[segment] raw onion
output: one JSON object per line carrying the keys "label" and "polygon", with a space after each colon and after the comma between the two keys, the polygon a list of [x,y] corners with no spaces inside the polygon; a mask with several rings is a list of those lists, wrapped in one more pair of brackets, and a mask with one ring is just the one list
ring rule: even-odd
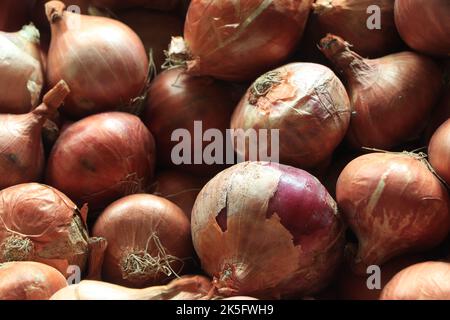
{"label": "raw onion", "polygon": [[1,0],[0,7],[0,31],[14,32],[20,30],[21,27],[29,22],[29,10],[31,7],[32,0]]}
{"label": "raw onion", "polygon": [[430,162],[433,167],[438,175],[446,181],[446,183],[450,185],[450,120],[448,120],[443,124],[442,124],[434,134],[431,139],[428,151]]}

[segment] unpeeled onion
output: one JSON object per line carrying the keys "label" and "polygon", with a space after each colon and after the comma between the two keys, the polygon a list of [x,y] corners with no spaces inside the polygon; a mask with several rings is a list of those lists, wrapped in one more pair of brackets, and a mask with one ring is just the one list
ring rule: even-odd
{"label": "unpeeled onion", "polygon": [[438,175],[446,181],[446,183],[450,185],[450,120],[448,120],[443,124],[441,125],[431,138],[429,146],[428,151],[430,162],[433,167]]}

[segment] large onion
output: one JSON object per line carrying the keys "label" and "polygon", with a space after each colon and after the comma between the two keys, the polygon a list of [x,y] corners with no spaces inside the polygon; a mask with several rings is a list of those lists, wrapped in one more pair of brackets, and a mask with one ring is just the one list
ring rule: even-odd
{"label": "large onion", "polygon": [[145,191],[153,176],[155,159],[154,142],[151,134],[138,117],[126,113],[116,112],[111,112],[91,116],[77,122],[65,129],[57,141],[49,158],[46,180],[49,184],[65,193],[79,205],[88,203],[91,209],[103,208],[115,200],[126,195]]}
{"label": "large onion", "polygon": [[63,288],[67,287],[67,282],[63,275],[57,270],[44,264],[33,262],[7,262],[9,263],[0,264],[0,300],[49,300],[55,293]]}
{"label": "large onion", "polygon": [[302,35],[309,13],[312,0],[242,0],[237,2],[233,0],[214,1],[210,0],[191,1],[188,11],[184,32],[184,41],[180,38],[174,38],[169,50],[169,58],[173,64],[179,64],[187,61],[188,71],[191,74],[212,76],[220,79],[238,81],[253,80],[259,75],[283,63],[294,50]]}
{"label": "large onion", "polygon": [[32,0],[1,0],[0,5],[0,31],[4,31],[11,32],[17,31],[24,25],[29,22],[29,10],[31,6]]}
{"label": "large onion", "polygon": [[203,270],[215,278],[214,283],[220,295],[248,295],[259,298],[302,295],[318,291],[327,285],[339,263],[343,253],[344,231],[337,209],[336,203],[317,179],[305,171],[287,166],[262,162],[246,162],[234,166],[222,172],[215,177],[202,189],[193,208],[191,221],[194,246],[201,261]]}
{"label": "large onion", "polygon": [[436,170],[437,174],[447,182],[447,184],[450,184],[450,120],[448,120],[443,124],[442,124],[434,134],[431,139],[428,151],[429,155],[430,162],[434,169]]}
{"label": "large onion", "polygon": [[338,179],[336,191],[338,204],[345,219],[358,238],[359,246],[353,261],[353,268],[356,273],[365,273],[368,265],[381,265],[392,258],[406,253],[422,251],[436,246],[445,239],[450,230],[449,198],[445,188],[430,170],[422,155],[387,153],[372,153],[353,160],[343,171]]}
{"label": "large onion", "polygon": [[[256,129],[279,129],[279,162],[299,167],[306,168],[316,167],[327,160],[345,136],[350,121],[350,103],[345,88],[341,82],[329,68],[318,64],[304,63],[293,63],[271,71],[259,78],[249,89],[234,112],[231,122],[231,129]],[[241,145],[247,149],[243,151],[239,143],[235,143],[235,148],[239,155],[248,159],[251,145]],[[268,137],[267,149],[271,151],[272,146]],[[260,142],[258,150],[264,148]]]}
{"label": "large onion", "polygon": [[141,94],[146,84],[148,65],[148,59],[143,45],[139,38],[129,27],[118,21],[109,18],[80,15],[64,10],[65,4],[59,1],[51,1],[46,4],[46,12],[51,25],[52,37],[48,55],[48,67],[47,74],[49,82],[53,84],[60,79],[64,79],[71,88],[71,92],[63,109],[69,116],[78,118],[95,113],[129,107],[135,98]]}
{"label": "large onion", "polygon": [[399,32],[404,41],[412,48],[418,51],[433,55],[448,56],[450,53],[450,39],[449,35],[450,25],[450,2],[447,0],[397,0],[395,3],[395,22]]}
{"label": "large onion", "polygon": [[181,0],[92,0],[92,3],[97,6],[102,7],[114,9],[121,8],[144,7],[149,9],[167,11],[173,10],[177,7]]}
{"label": "large onion", "polygon": [[350,45],[341,38],[333,35],[329,35],[320,41],[321,51],[332,61],[338,71],[344,75],[353,109],[348,136],[349,143],[355,147],[370,147],[382,149],[390,149],[418,136],[425,127],[425,120],[439,98],[441,85],[441,73],[437,66],[431,59],[412,52],[403,52],[386,56],[375,60],[365,59],[350,49]]}

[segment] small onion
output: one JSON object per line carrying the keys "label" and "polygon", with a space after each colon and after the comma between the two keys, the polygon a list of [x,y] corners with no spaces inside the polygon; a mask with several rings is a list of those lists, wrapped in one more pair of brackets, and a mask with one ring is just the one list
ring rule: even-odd
{"label": "small onion", "polygon": [[431,139],[428,151],[430,162],[433,167],[438,175],[445,180],[447,184],[450,184],[450,120],[448,120],[443,124],[442,124],[434,134]]}

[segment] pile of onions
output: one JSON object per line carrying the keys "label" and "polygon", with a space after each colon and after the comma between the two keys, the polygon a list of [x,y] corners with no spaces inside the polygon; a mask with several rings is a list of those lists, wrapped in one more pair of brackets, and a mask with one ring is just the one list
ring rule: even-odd
{"label": "pile of onions", "polygon": [[450,300],[450,263],[433,261],[421,263],[408,267],[397,274],[386,286],[382,292],[380,299],[385,300]]}
{"label": "pile of onions", "polygon": [[117,9],[125,8],[142,7],[149,9],[155,10],[168,11],[176,9],[180,2],[180,0],[92,0],[92,4],[96,6],[104,8]]}
{"label": "pile of onions", "polygon": [[236,165],[218,174],[202,189],[193,208],[191,222],[194,247],[201,261],[203,270],[214,277],[214,283],[220,295],[227,296],[248,295],[259,298],[294,297],[316,292],[324,288],[333,276],[341,260],[344,243],[344,227],[339,216],[336,203],[316,178],[303,170],[279,164],[263,162],[244,162]]}
{"label": "pile of onions", "polygon": [[146,86],[148,66],[148,58],[141,40],[129,27],[118,21],[109,18],[81,15],[65,11],[65,4],[59,1],[49,1],[45,6],[48,19],[51,25],[52,38],[48,54],[48,65],[47,75],[49,83],[53,84],[60,79],[64,79],[69,85],[72,90],[63,109],[66,114],[74,118],[78,118],[104,111],[130,107],[143,92]]}
{"label": "pile of onions", "polygon": [[[231,129],[241,129],[245,131],[249,129],[279,129],[279,159],[281,163],[303,168],[313,168],[328,160],[347,132],[350,119],[350,103],[344,86],[331,69],[322,65],[309,63],[292,63],[266,73],[255,81],[242,99],[234,112],[231,122]],[[236,142],[235,147],[238,154],[246,159],[250,159],[249,148],[243,151]],[[267,144],[268,151],[272,147],[269,140]],[[264,149],[260,141],[257,149]],[[260,154],[264,154],[264,150],[259,150]]]}
{"label": "pile of onions", "polygon": [[364,274],[368,265],[380,265],[399,255],[426,250],[435,247],[445,239],[450,230],[449,197],[445,188],[438,179],[430,170],[429,164],[424,160],[422,155],[395,153],[372,153],[360,157],[352,161],[343,171],[338,179],[336,191],[338,204],[345,219],[357,237],[359,242],[358,249],[350,248],[352,252],[352,267],[355,273]]}
{"label": "pile of onions", "polygon": [[438,175],[445,180],[447,184],[450,184],[450,120],[448,120],[443,124],[442,124],[434,134],[431,139],[428,151],[430,163],[435,170]]}
{"label": "pile of onions", "polygon": [[[29,10],[31,7],[32,0],[19,0],[21,1],[13,0],[2,0],[0,3],[0,31],[4,31],[11,32],[18,31],[21,27],[29,22]],[[0,52],[2,51],[0,48]]]}
{"label": "pile of onions", "polygon": [[[175,168],[202,175],[210,175],[224,168],[219,164],[208,164],[203,162],[203,152],[210,142],[203,141],[203,133],[209,129],[215,129],[220,131],[223,137],[225,137],[235,102],[231,88],[224,83],[209,77],[197,77],[186,74],[184,68],[178,67],[163,72],[155,78],[150,87],[148,94],[149,96],[144,115],[144,122],[155,137],[157,149],[158,162],[159,166]],[[182,164],[174,163],[172,153],[179,157],[182,153],[174,147],[184,145],[191,150],[190,158]],[[172,135],[176,129],[189,131],[190,141],[178,137],[179,141],[172,141]],[[201,121],[201,132],[195,133],[195,121]],[[196,161],[196,154],[201,156],[200,161]],[[223,144],[225,151],[225,140]]]}
{"label": "pile of onions", "polygon": [[135,288],[140,288],[167,283],[171,279],[185,271],[193,255],[189,220],[180,208],[166,199],[152,195],[144,194],[138,194],[125,197],[113,203],[105,209],[96,222],[93,229],[93,236],[105,238],[108,243],[104,258],[102,279],[108,282]]}
{"label": "pile of onions", "polygon": [[22,183],[39,181],[43,175],[45,162],[43,144],[41,136],[42,129],[45,121],[55,113],[69,92],[69,89],[64,81],[60,81],[55,87],[44,96],[42,104],[28,114],[17,115],[7,114],[0,114],[0,190],[15,185]]}
{"label": "pile of onions", "polygon": [[47,167],[46,179],[47,183],[64,192],[80,206],[87,202],[91,209],[103,208],[115,200],[126,195],[142,192],[146,190],[154,174],[155,152],[154,140],[151,134],[138,117],[127,113],[111,112],[91,116],[76,122],[65,129],[58,139],[50,155]]}
{"label": "pile of onions", "polygon": [[438,67],[431,59],[412,52],[403,52],[390,55],[374,60],[365,59],[350,49],[350,44],[339,37],[333,35],[329,35],[321,40],[320,49],[334,65],[345,78],[352,106],[352,113],[348,138],[350,144],[354,147],[370,147],[382,149],[390,149],[418,136],[425,125],[424,121],[427,117],[439,98],[441,85],[441,73]]}
{"label": "pile of onions", "polygon": [[[39,46],[39,31],[31,24],[23,27],[20,31],[12,33],[0,32],[0,86],[1,90],[0,101],[0,113],[8,113],[19,114],[28,112],[38,105],[41,93],[44,83],[43,67],[41,63],[41,54]],[[62,78],[55,80],[55,85],[58,80]]]}
{"label": "pile of onions", "polygon": [[84,280],[79,283],[62,289],[52,296],[50,300],[203,300],[210,299],[210,293],[212,288],[210,279],[200,276],[187,276],[173,280],[169,284],[162,286],[155,286],[142,289],[136,289],[128,288],[104,282]]}
{"label": "pile of onions", "polygon": [[63,275],[56,269],[44,264],[35,262],[7,262],[9,263],[0,264],[0,300],[47,300],[51,298],[53,294],[66,287],[67,287],[67,282]]}
{"label": "pile of onions", "polygon": [[450,39],[449,35],[450,25],[450,2],[447,0],[399,0],[395,2],[395,21],[398,31],[405,42],[412,48],[418,51],[433,55],[446,56],[450,55]]}
{"label": "pile of onions", "polygon": [[294,50],[302,36],[313,0],[288,0],[240,1],[238,6],[234,0],[223,0],[221,1],[194,1],[190,4],[187,15],[184,32],[184,38],[174,38],[169,49],[169,61],[175,65],[187,63],[189,73],[197,75],[209,75],[223,80],[238,81],[254,80],[257,76],[284,62]]}

